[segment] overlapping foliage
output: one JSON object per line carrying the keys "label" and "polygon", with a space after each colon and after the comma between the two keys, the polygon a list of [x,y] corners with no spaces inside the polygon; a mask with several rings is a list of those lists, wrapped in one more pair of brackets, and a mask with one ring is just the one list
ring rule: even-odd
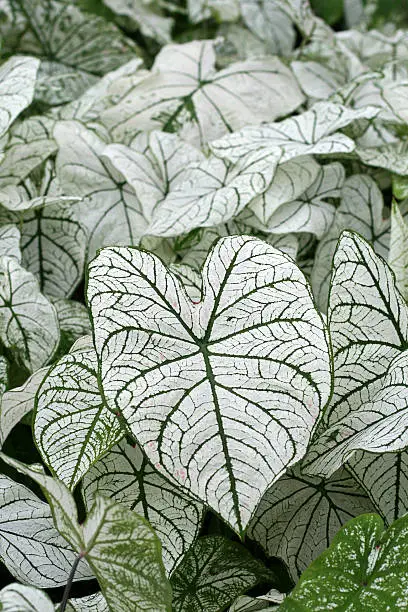
{"label": "overlapping foliage", "polygon": [[76,0],[4,0],[0,2],[0,430],[0,509],[1,609],[37,612],[67,611],[244,612],[259,610],[391,610],[408,608],[408,111],[408,16],[379,2],[284,0]]}

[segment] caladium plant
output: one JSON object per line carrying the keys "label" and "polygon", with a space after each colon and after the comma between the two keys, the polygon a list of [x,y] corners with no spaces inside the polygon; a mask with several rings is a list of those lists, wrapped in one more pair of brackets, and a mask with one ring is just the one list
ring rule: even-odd
{"label": "caladium plant", "polygon": [[408,112],[408,14],[379,0],[175,0],[3,0],[0,9],[0,609],[11,612],[223,612],[349,610],[402,610],[408,608]]}

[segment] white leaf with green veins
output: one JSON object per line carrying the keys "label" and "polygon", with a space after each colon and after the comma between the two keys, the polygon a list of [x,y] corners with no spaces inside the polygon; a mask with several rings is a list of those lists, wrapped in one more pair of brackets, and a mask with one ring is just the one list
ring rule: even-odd
{"label": "white leaf with green veins", "polygon": [[22,111],[30,105],[33,99],[38,68],[40,63],[38,59],[31,57],[27,57],[16,55],[5,62],[0,68],[0,138],[5,133],[16,118]]}
{"label": "white leaf with green veins", "polygon": [[400,209],[397,204],[393,201],[391,215],[391,223],[390,246],[388,262],[396,277],[396,285],[404,297],[408,299],[408,226],[401,213]]}
{"label": "white leaf with green veins", "polygon": [[198,536],[203,516],[203,506],[185,495],[182,490],[163,477],[147,460],[138,446],[129,444],[126,440],[123,440],[103,458],[95,464],[85,476],[83,483],[83,493],[86,507],[90,509],[97,494],[110,498],[143,516],[149,521],[162,543],[163,561],[167,575],[171,574]]}
{"label": "white leaf with green veins", "polygon": [[77,521],[77,508],[72,494],[62,482],[48,476],[42,472],[0,453],[0,458],[8,464],[32,479],[40,485],[50,504],[56,528],[76,551],[80,569],[87,561],[93,570],[110,609],[120,612],[128,612],[129,608],[149,612],[171,612],[171,589],[166,577],[161,557],[161,548],[159,540],[146,520],[123,506],[112,501],[98,496],[84,524],[79,525]]}
{"label": "white leaf with green veins", "polygon": [[15,258],[17,262],[21,263],[20,234],[20,232],[17,226],[12,224],[8,224],[0,227],[0,258],[4,255]]}
{"label": "white leaf with green veins", "polygon": [[[114,140],[120,142],[139,130],[148,131],[160,129],[164,131],[177,132],[188,141],[198,144],[203,144],[246,125],[274,119],[293,111],[303,102],[303,96],[291,71],[276,57],[268,57],[238,62],[216,73],[214,40],[201,41],[197,40],[180,45],[166,45],[157,56],[150,75],[128,90],[119,102],[101,115],[101,121],[111,132]],[[252,95],[256,89],[257,96]]]}
{"label": "white leaf with green veins", "polygon": [[37,394],[34,428],[34,435],[39,450],[45,463],[57,477],[72,490],[95,462],[123,437],[124,433],[116,415],[105,406],[99,390],[96,371],[97,359],[94,350],[84,352],[74,352],[61,358],[45,378]]}
{"label": "white leaf with green veins", "polygon": [[387,170],[398,175],[404,176],[408,175],[408,155],[405,142],[398,142],[389,144],[382,147],[369,147],[367,148],[357,147],[355,151],[356,156],[366,165],[371,167],[380,168]]}
{"label": "white leaf with green veins", "polygon": [[174,263],[169,265],[169,270],[180,280],[184,287],[187,294],[192,302],[200,302],[202,295],[202,281],[201,274],[195,269],[188,265],[181,263],[178,264]]}
{"label": "white leaf with green veins", "polygon": [[274,123],[264,124],[258,127],[246,127],[211,143],[211,149],[215,155],[235,162],[249,153],[261,149],[281,148],[283,155],[280,161],[285,162],[299,156],[320,154],[325,155],[352,153],[356,146],[353,140],[338,131],[357,120],[374,118],[379,112],[378,108],[368,106],[361,109],[353,110],[341,105],[328,102],[318,102],[311,109],[293,117]]}
{"label": "white leaf with green veins", "polygon": [[388,530],[384,532],[384,525],[380,517],[374,514],[365,514],[350,521],[336,535],[331,545],[304,573],[292,593],[288,595],[279,609],[280,612],[324,612],[331,610],[369,611],[402,610],[407,609],[408,597],[407,581],[408,577],[406,560],[408,549],[408,518],[404,517],[395,522]]}
{"label": "white leaf with green veins", "polygon": [[[29,489],[21,484],[15,482],[6,476],[0,476],[0,558],[13,576],[22,582],[43,588],[49,588],[65,585],[76,556],[71,547],[59,533],[54,526],[50,508],[47,503],[41,500]],[[83,580],[92,578],[92,574],[86,562],[81,562],[75,577],[76,580]]]}
{"label": "white leaf with green veins", "polygon": [[109,612],[109,608],[105,598],[101,592],[99,592],[94,594],[79,598],[69,599],[67,605],[66,612]]}
{"label": "white leaf with green veins", "polygon": [[123,177],[110,162],[102,157],[106,144],[93,133],[78,122],[68,121],[57,123],[54,133],[59,149],[56,162],[57,176],[64,191],[83,197],[84,201],[76,206],[76,213],[89,232],[88,249],[88,257],[92,259],[97,249],[107,245],[116,244],[137,245],[146,227],[142,206],[133,189],[127,184]]}
{"label": "white leaf with green veins", "polygon": [[255,514],[248,531],[248,536],[260,544],[269,556],[282,558],[286,565],[295,584],[301,574],[319,554],[327,548],[340,527],[350,519],[363,513],[374,511],[373,505],[365,493],[345,470],[339,471],[326,481],[321,478],[304,474],[298,465],[279,479],[265,494]]}
{"label": "white leaf with green veins", "polygon": [[324,313],[327,309],[327,305],[332,267],[332,261],[340,235],[345,230],[354,230],[372,243],[375,249],[382,257],[386,257],[388,252],[390,223],[388,219],[383,218],[384,203],[382,194],[374,179],[367,175],[357,174],[347,178],[341,192],[341,202],[335,213],[333,222],[327,233],[320,242],[317,249],[311,279],[312,285],[318,305]]}
{"label": "white leaf with green veins", "polygon": [[15,124],[10,131],[10,138],[3,152],[4,156],[0,164],[0,188],[8,187],[11,184],[16,185],[26,178],[31,172],[50,156],[56,152],[57,146],[53,138],[52,134],[54,123],[53,119],[44,115],[31,117]]}
{"label": "white leaf with green veins", "polygon": [[310,448],[307,459],[308,471],[325,476],[330,475],[351,457],[357,449],[374,452],[402,450],[408,443],[407,433],[408,415],[408,387],[406,373],[408,358],[407,344],[408,332],[408,309],[407,304],[395,287],[395,278],[385,261],[375,254],[367,242],[356,234],[344,232],[339,243],[335,256],[329,303],[328,321],[333,350],[334,382],[334,392],[324,417],[327,428]]}
{"label": "white leaf with green veins", "polygon": [[155,40],[162,45],[171,42],[171,31],[174,21],[170,17],[165,17],[156,9],[142,0],[103,0],[104,4],[123,19],[126,30],[140,29],[141,34]]}
{"label": "white leaf with green veins", "polygon": [[[24,28],[18,40],[18,51],[37,55],[41,58],[47,77],[40,92],[41,101],[54,105],[64,103],[76,98],[100,76],[118,67],[123,63],[132,59],[137,53],[137,47],[130,39],[125,37],[113,24],[100,17],[88,12],[83,12],[72,3],[42,0],[17,0],[12,6],[25,20]],[[3,47],[16,44],[10,31],[10,41],[6,30],[3,34]]]}
{"label": "white leaf with green veins", "polygon": [[26,415],[35,408],[35,396],[49,368],[45,367],[33,373],[23,385],[5,392],[2,398],[0,406],[0,447],[2,446],[11,431],[22,419]]}
{"label": "white leaf with green veins", "polygon": [[81,200],[79,197],[67,197],[60,194],[50,195],[32,195],[29,191],[33,186],[32,181],[26,180],[20,185],[8,185],[1,189],[0,194],[0,204],[6,209],[5,213],[23,213],[31,209],[42,207],[46,205],[54,205],[60,203],[68,205]]}
{"label": "white leaf with green veins", "polygon": [[0,592],[0,604],[2,612],[54,612],[55,610],[54,606],[47,594],[35,588],[16,583],[12,583],[5,587]]}
{"label": "white leaf with green veins", "polygon": [[340,197],[340,191],[345,179],[345,171],[343,166],[336,162],[321,167],[319,174],[314,182],[298,199],[283,204],[273,213],[268,222],[267,231],[274,233],[297,233],[301,232],[314,234],[319,240],[325,235],[333,222],[336,210],[333,204],[326,200]]}
{"label": "white leaf with green veins", "polygon": [[166,237],[183,234],[199,227],[212,227],[226,222],[238,215],[253,198],[266,191],[273,178],[280,156],[280,150],[269,152],[255,152],[242,159],[235,165],[214,156],[207,158],[200,164],[192,164],[183,174],[183,182],[179,183],[154,210],[153,219],[146,231],[147,234]]}
{"label": "white leaf with green veins", "polygon": [[3,256],[0,261],[0,337],[5,346],[12,352],[16,360],[24,365],[30,372],[34,372],[48,362],[52,357],[58,345],[59,339],[59,327],[55,309],[45,296],[41,294],[38,282],[34,275],[22,268],[15,258]]}
{"label": "white leaf with green veins", "polygon": [[56,310],[61,334],[61,340],[69,345],[69,347],[80,338],[91,334],[91,324],[89,314],[87,308],[81,303],[74,300],[62,299],[58,299],[52,302]]}
{"label": "white leaf with green veins", "polygon": [[260,582],[269,581],[273,575],[261,562],[252,557],[248,551],[241,545],[219,536],[207,536],[198,539],[186,554],[182,562],[173,575],[171,581],[173,592],[173,609],[179,612],[217,612],[224,609],[236,599],[236,597]]}
{"label": "white leaf with green veins", "polygon": [[384,519],[387,525],[391,525],[393,521],[408,513],[408,452],[404,450],[400,452],[384,453],[380,454],[362,451],[357,451],[348,461],[346,466],[348,470],[366,491],[372,500],[377,510]]}
{"label": "white leaf with green veins", "polygon": [[236,236],[219,240],[211,251],[203,267],[203,300],[198,304],[191,303],[179,280],[153,255],[128,248],[108,248],[101,251],[89,268],[88,299],[91,310],[102,385],[109,408],[121,413],[150,460],[170,477],[175,478],[223,517],[239,533],[243,533],[262,495],[285,470],[303,456],[320,413],[330,394],[331,379],[328,349],[324,325],[312,302],[310,290],[302,274],[286,255],[256,238]]}
{"label": "white leaf with green veins", "polygon": [[[15,213],[0,209],[0,222],[12,221],[19,225],[21,232],[22,265],[38,279],[40,289],[43,294],[52,298],[69,297],[83,276],[88,234],[80,219],[75,207],[70,207],[67,199],[50,196],[52,200],[61,200],[56,204],[45,202],[44,206],[36,206],[23,212]],[[48,196],[41,197],[37,200],[47,199]]]}
{"label": "white leaf with green veins", "polygon": [[259,220],[262,225],[267,227],[271,217],[281,204],[294,201],[302,195],[314,182],[321,172],[321,168],[312,156],[302,156],[278,165],[272,181],[266,192],[250,201],[249,207]]}
{"label": "white leaf with green veins", "polygon": [[212,17],[219,22],[235,21],[239,18],[240,14],[239,0],[187,0],[188,14],[191,23],[197,23]]}
{"label": "white leaf with green veins", "polygon": [[1,404],[3,396],[8,384],[8,363],[5,357],[0,356],[0,447],[1,445],[1,440],[2,436],[1,429]]}
{"label": "white leaf with green veins", "polygon": [[261,610],[265,612],[271,612],[277,610],[279,604],[283,602],[286,594],[281,593],[275,589],[273,589],[264,595],[256,597],[242,596],[239,597],[228,610],[228,612],[257,612]]}
{"label": "white leaf with green veins", "polygon": [[141,204],[145,218],[150,220],[154,209],[166,196],[170,191],[176,188],[179,183],[183,181],[183,177],[192,163],[204,161],[205,157],[200,150],[184,141],[175,134],[154,131],[146,135],[147,142],[144,146],[135,139],[132,143],[132,148],[118,144],[108,145],[103,152],[103,157],[108,159],[134,190]]}

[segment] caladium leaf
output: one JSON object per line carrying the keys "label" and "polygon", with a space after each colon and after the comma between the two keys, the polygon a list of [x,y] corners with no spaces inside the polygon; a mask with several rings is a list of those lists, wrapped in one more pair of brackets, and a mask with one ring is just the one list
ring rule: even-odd
{"label": "caladium leaf", "polygon": [[302,195],[314,182],[321,172],[321,168],[312,156],[302,156],[277,166],[272,182],[269,187],[262,195],[255,198],[250,202],[249,207],[259,220],[262,225],[267,227],[271,217],[281,204],[294,201]]}
{"label": "caladium leaf", "polygon": [[240,15],[240,11],[239,0],[187,0],[189,18],[192,23],[196,23],[204,20],[213,17],[219,21],[236,21]]}
{"label": "caladium leaf", "polygon": [[[13,576],[24,583],[46,588],[65,585],[76,555],[72,549],[54,527],[50,508],[47,503],[43,502],[29,489],[5,476],[0,476],[0,558]],[[89,579],[93,575],[85,561],[79,565],[75,580]]]}
{"label": "caladium leaf", "polygon": [[292,20],[281,10],[273,0],[239,0],[242,17],[245,24],[255,35],[258,39],[262,40],[265,44],[267,52],[273,55],[289,55],[293,48],[295,41],[295,32],[292,24]]}
{"label": "caladium leaf", "polygon": [[21,386],[10,390],[3,394],[0,406],[0,446],[2,446],[11,431],[21,420],[27,414],[35,408],[35,396],[49,368],[45,367],[38,370],[28,378],[28,380]]}
{"label": "caladium leaf", "polygon": [[345,179],[345,171],[343,166],[337,162],[322,167],[315,181],[295,200],[282,205],[270,216],[267,226],[267,232],[286,233],[297,233],[301,232],[314,234],[318,238],[323,238],[333,222],[336,210],[333,204],[326,200],[340,197],[340,191]]}
{"label": "caladium leaf", "polygon": [[[5,357],[0,356],[0,407],[1,405],[2,398],[8,384],[8,363]],[[0,425],[0,446],[1,444],[1,423]],[[0,424],[1,422],[1,407],[0,409]]]}
{"label": "caladium leaf", "polygon": [[22,585],[17,583],[13,583],[3,588],[0,592],[0,603],[2,612],[54,612],[55,610],[54,606],[47,594],[33,587]]}
{"label": "caladium leaf", "polygon": [[341,194],[341,203],[335,214],[333,222],[327,233],[320,242],[317,249],[311,279],[312,285],[316,299],[321,310],[326,311],[330,283],[331,265],[338,241],[342,232],[347,229],[356,231],[372,243],[375,249],[382,257],[386,257],[388,252],[390,224],[389,219],[383,219],[384,202],[382,194],[374,179],[367,175],[356,174],[350,177],[345,181]]}
{"label": "caladium leaf", "polygon": [[102,459],[95,464],[84,478],[83,491],[86,507],[90,509],[96,494],[111,498],[143,516],[148,520],[162,542],[163,560],[167,574],[171,574],[197,537],[201,524],[203,509],[201,505],[184,494],[182,490],[171,483],[150,465],[139,447],[123,440]]}
{"label": "caladium leaf", "polygon": [[345,470],[339,471],[326,481],[314,476],[309,476],[303,473],[300,467],[296,466],[276,482],[265,494],[255,514],[248,531],[248,536],[258,542],[270,556],[281,557],[288,567],[292,578],[296,582],[301,574],[320,553],[327,548],[340,527],[350,519],[363,513],[374,511],[373,505],[365,493]]}
{"label": "caladium leaf", "polygon": [[20,233],[20,232],[17,226],[12,224],[6,224],[0,228],[0,258],[4,255],[15,258],[21,264]]}
{"label": "caladium leaf", "polygon": [[203,301],[195,305],[188,298],[179,280],[153,255],[133,249],[109,248],[102,250],[89,267],[88,299],[91,310],[102,385],[109,408],[121,413],[150,460],[171,477],[177,479],[224,518],[239,533],[243,533],[264,491],[292,464],[303,456],[317,419],[330,394],[331,380],[327,342],[321,317],[314,308],[309,289],[302,274],[286,255],[256,238],[232,237],[218,240],[203,267]]}
{"label": "caladium leaf", "polygon": [[144,36],[154,39],[161,44],[165,44],[171,42],[171,30],[173,26],[173,19],[161,15],[154,5],[142,1],[144,0],[134,0],[130,2],[127,0],[102,0],[111,10],[122,18],[127,30],[139,29]]}
{"label": "caladium leaf", "polygon": [[[303,102],[303,96],[290,70],[276,56],[238,62],[219,72],[215,72],[215,60],[214,41],[192,41],[182,45],[166,45],[157,56],[150,76],[140,81],[123,96],[119,103],[102,113],[101,121],[109,128],[115,141],[125,141],[128,135],[140,130],[149,131],[155,129],[179,133],[187,141],[203,144],[221,136],[231,130],[238,129],[247,124],[257,124],[263,121],[275,119],[296,109]],[[255,103],[253,96],[255,86],[258,93]]]}
{"label": "caladium leaf", "polygon": [[239,544],[218,536],[207,536],[197,540],[171,578],[171,583],[173,591],[173,608],[179,612],[217,612],[232,603],[236,597],[260,582],[265,582],[273,578],[273,573],[260,562],[252,557],[248,551]]}
{"label": "caladium leaf", "polygon": [[171,588],[166,578],[161,556],[160,542],[154,532],[145,519],[121,505],[98,496],[84,524],[80,526],[77,521],[77,511],[74,499],[68,488],[61,482],[48,476],[1,453],[0,458],[9,465],[31,478],[41,486],[51,506],[54,522],[58,530],[77,552],[79,561],[79,567],[85,563],[84,556],[94,572],[109,606],[119,612],[127,612],[130,606],[151,612],[171,612]]}
{"label": "caladium leaf", "polygon": [[202,294],[202,279],[200,273],[196,270],[188,265],[184,264],[173,264],[175,263],[169,265],[169,269],[181,282],[187,294],[193,303],[197,303],[201,300]]}
{"label": "caladium leaf", "polygon": [[[112,24],[99,17],[88,12],[83,12],[71,3],[54,0],[17,0],[13,5],[14,11],[19,13],[24,22],[23,31],[18,40],[18,49],[24,53],[29,52],[42,58],[42,68],[46,77],[39,92],[41,100],[51,104],[60,104],[78,97],[87,87],[95,82],[97,76],[113,70],[134,57],[138,48]],[[13,47],[13,32],[8,33],[4,26],[2,30],[4,45]]]}
{"label": "caladium leaf", "polygon": [[404,297],[408,299],[408,227],[396,202],[393,202],[391,214],[391,223],[390,246],[388,262],[396,277],[396,285]]}
{"label": "caladium leaf", "polygon": [[404,609],[408,598],[407,579],[407,567],[405,561],[408,546],[407,529],[407,517],[397,520],[386,532],[380,516],[373,514],[367,514],[353,519],[343,527],[335,537],[329,549],[322,554],[303,574],[295,589],[285,600],[278,610],[285,612],[296,610],[302,612],[313,610],[317,612],[329,609],[381,610]]}
{"label": "caladium leaf", "polygon": [[175,134],[153,131],[145,136],[147,143],[138,142],[137,137],[132,143],[132,148],[118,144],[107,145],[103,152],[103,157],[108,159],[134,190],[141,204],[145,218],[150,221],[154,209],[166,196],[170,192],[174,190],[183,179],[190,165],[194,162],[200,162],[206,159],[200,150],[184,141]]}
{"label": "caladium leaf", "polygon": [[354,151],[355,147],[354,141],[338,131],[355,121],[362,119],[370,119],[378,115],[379,109],[374,107],[365,107],[361,109],[353,110],[341,105],[328,102],[318,102],[309,110],[304,112],[297,116],[278,122],[255,127],[246,127],[239,131],[211,143],[211,148],[215,155],[235,162],[245,155],[255,150],[281,148],[283,153],[281,163],[288,161],[298,156],[322,154],[326,155],[350,153]]}
{"label": "caladium leaf", "polygon": [[[56,196],[59,202],[36,206],[23,212],[10,212],[0,208],[0,223],[11,221],[19,225],[21,232],[22,265],[38,279],[41,292],[45,295],[56,298],[70,296],[82,277],[85,260],[85,254],[87,242],[87,230],[82,224],[74,207],[70,207],[67,201]],[[48,196],[39,196],[38,200],[48,199]]]}
{"label": "caladium leaf", "polygon": [[34,94],[36,80],[39,63],[38,59],[30,57],[18,56],[14,56],[4,63],[0,68],[0,138],[5,133],[16,118],[23,110],[31,104]]}
{"label": "caladium leaf", "polygon": [[60,344],[68,351],[76,340],[84,336],[91,334],[91,324],[89,315],[85,306],[79,302],[73,300],[63,299],[58,299],[52,302],[56,310],[61,336]]}
{"label": "caladium leaf", "polygon": [[210,157],[200,164],[193,164],[183,175],[183,182],[176,187],[155,209],[152,221],[145,233],[160,236],[177,236],[199,227],[211,227],[228,221],[239,214],[252,199],[266,190],[271,182],[280,157],[280,150],[270,152],[252,153],[235,165],[213,156]]}
{"label": "caladium leaf", "polygon": [[404,176],[408,175],[408,154],[406,148],[405,143],[394,143],[381,147],[369,147],[367,148],[357,147],[355,151],[356,156],[366,165],[384,169],[396,174]]}
{"label": "caladium leaf", "polygon": [[141,204],[132,188],[127,185],[122,175],[105,159],[101,157],[106,145],[92,132],[77,122],[61,122],[56,125],[54,134],[59,147],[56,164],[57,175],[63,190],[86,199],[76,207],[77,214],[89,232],[88,255],[91,259],[98,248],[111,244],[138,244],[146,226]]}
{"label": "caladium leaf", "polygon": [[5,346],[11,350],[17,360],[23,364],[30,372],[34,372],[48,362],[56,350],[59,340],[59,328],[55,308],[40,291],[38,281],[31,273],[23,269],[15,258],[4,256],[0,259],[0,337]]}
{"label": "caladium leaf", "polygon": [[362,238],[355,234],[344,231],[336,252],[331,286],[328,319],[333,349],[334,381],[333,397],[325,415],[328,428],[313,445],[307,459],[309,472],[325,475],[332,473],[358,449],[374,452],[402,450],[408,443],[406,438],[408,395],[405,371],[408,358],[407,344],[408,332],[408,308],[404,300],[395,287],[395,278],[387,265]]}
{"label": "caladium leaf", "polygon": [[75,598],[68,600],[67,609],[66,607],[67,612],[109,612],[109,608],[106,600],[101,592],[91,595],[79,598]]}
{"label": "caladium leaf", "polygon": [[264,595],[256,597],[242,596],[238,597],[237,599],[228,610],[228,612],[257,612],[262,609],[265,612],[271,612],[277,610],[279,604],[283,602],[286,595],[275,589],[272,589]]}
{"label": "caladium leaf", "polygon": [[99,391],[96,371],[97,359],[94,350],[83,352],[76,351],[61,358],[45,378],[37,394],[36,409],[34,424],[34,435],[43,460],[56,476],[72,490],[92,465],[116,443],[121,439],[124,433],[116,415],[107,408]]}
{"label": "caladium leaf", "polygon": [[2,189],[12,184],[16,185],[26,178],[29,174],[45,160],[56,151],[57,146],[52,136],[52,132],[54,124],[54,120],[46,116],[33,116],[13,125],[10,131],[10,138],[3,152],[4,158],[0,163],[0,185]]}

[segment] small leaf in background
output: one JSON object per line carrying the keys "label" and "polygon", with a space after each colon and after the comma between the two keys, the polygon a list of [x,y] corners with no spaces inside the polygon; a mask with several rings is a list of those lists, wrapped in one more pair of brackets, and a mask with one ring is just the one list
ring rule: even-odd
{"label": "small leaf in background", "polygon": [[173,591],[173,608],[179,612],[217,612],[232,603],[237,596],[259,583],[266,583],[273,580],[274,574],[259,561],[255,559],[239,544],[218,536],[207,536],[197,540],[171,578],[171,583]]}
{"label": "small leaf in background", "polygon": [[3,588],[0,592],[0,603],[2,612],[54,612],[55,610],[54,606],[46,593],[32,587],[14,583]]}
{"label": "small leaf in background", "polygon": [[391,223],[390,246],[388,262],[396,277],[396,286],[406,300],[408,297],[408,227],[396,202],[393,202],[391,216]]}
{"label": "small leaf in background", "polygon": [[386,531],[380,516],[373,514],[366,514],[351,520],[335,537],[329,549],[322,554],[303,574],[298,584],[279,609],[283,612],[295,610],[301,612],[317,612],[337,608],[361,610],[396,610],[405,608],[408,600],[407,578],[408,568],[406,561],[408,552],[408,518],[404,517],[398,520]]}

